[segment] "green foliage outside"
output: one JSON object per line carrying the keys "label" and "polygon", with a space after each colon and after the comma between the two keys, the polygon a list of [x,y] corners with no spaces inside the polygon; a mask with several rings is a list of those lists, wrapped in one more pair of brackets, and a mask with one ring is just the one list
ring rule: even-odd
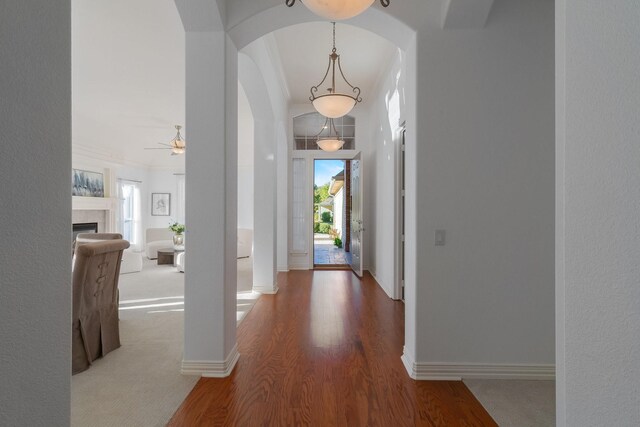
{"label": "green foliage outside", "polygon": [[323,223],[332,223],[332,216],[331,212],[328,212],[326,211],[321,214],[321,219]]}
{"label": "green foliage outside", "polygon": [[327,183],[319,187],[316,185],[314,185],[314,203],[316,204],[320,203],[329,197],[329,183]]}
{"label": "green foliage outside", "polygon": [[314,233],[327,234],[329,234],[331,229],[331,224],[323,223],[316,222],[315,224],[314,222]]}

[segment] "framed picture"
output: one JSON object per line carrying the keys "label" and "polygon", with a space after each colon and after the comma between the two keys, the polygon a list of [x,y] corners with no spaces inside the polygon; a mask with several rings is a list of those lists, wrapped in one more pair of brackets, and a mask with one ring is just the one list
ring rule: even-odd
{"label": "framed picture", "polygon": [[152,193],[152,199],[151,216],[170,216],[170,193]]}
{"label": "framed picture", "polygon": [[104,178],[102,173],[88,171],[77,169],[73,169],[72,178],[72,196],[91,197],[104,197]]}

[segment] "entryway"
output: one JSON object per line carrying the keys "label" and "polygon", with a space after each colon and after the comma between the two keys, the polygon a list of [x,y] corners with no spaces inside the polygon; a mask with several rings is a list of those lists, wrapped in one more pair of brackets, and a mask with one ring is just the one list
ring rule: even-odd
{"label": "entryway", "polygon": [[351,243],[350,229],[351,209],[350,160],[328,159],[315,159],[314,163],[313,210],[313,256],[314,268],[350,268],[352,258],[350,249]]}

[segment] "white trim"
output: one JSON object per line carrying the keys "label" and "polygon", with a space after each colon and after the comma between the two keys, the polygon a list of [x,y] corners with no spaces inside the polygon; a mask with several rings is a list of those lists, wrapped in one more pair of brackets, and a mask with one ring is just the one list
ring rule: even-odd
{"label": "white trim", "polygon": [[395,299],[392,293],[391,295],[386,288],[380,280],[379,281],[375,274],[375,273],[368,269],[367,269],[363,271],[368,271],[370,275],[371,275],[378,285],[390,299],[395,300]]}
{"label": "white trim", "polygon": [[256,292],[261,294],[274,295],[278,292],[279,288],[276,282],[273,286],[259,286],[253,285],[253,289],[252,287],[253,292]]}
{"label": "white trim", "polygon": [[448,363],[415,363],[405,351],[402,356],[402,360],[411,378],[418,380],[450,380],[477,379],[542,380],[555,380],[555,365],[549,364],[488,364],[468,363],[464,364]]}
{"label": "white trim", "polygon": [[406,370],[409,375],[412,379],[417,379],[416,376],[415,367],[415,363],[412,357],[408,354],[406,350],[406,346],[403,346],[403,353],[401,357],[401,359]]}
{"label": "white trim", "polygon": [[215,361],[190,361],[182,360],[181,375],[199,375],[203,377],[218,378],[223,378],[229,376],[232,372],[240,356],[236,344],[231,351],[225,360],[221,362]]}

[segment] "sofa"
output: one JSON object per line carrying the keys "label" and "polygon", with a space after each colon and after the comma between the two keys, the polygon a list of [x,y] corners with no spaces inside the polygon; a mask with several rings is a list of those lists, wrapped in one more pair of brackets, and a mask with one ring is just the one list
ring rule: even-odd
{"label": "sofa", "polygon": [[237,228],[237,258],[246,258],[252,256],[253,244],[253,230],[251,229]]}
{"label": "sofa", "polygon": [[[253,230],[249,229],[243,229],[239,228],[237,231],[237,258],[247,258],[252,255],[253,247]],[[185,267],[185,252],[181,252],[176,254],[175,261],[175,265],[178,271],[184,273]]]}
{"label": "sofa", "polygon": [[173,237],[174,233],[168,228],[147,228],[145,234],[145,251],[147,259],[157,259],[158,255],[157,253],[159,249],[169,248],[173,248]]}

